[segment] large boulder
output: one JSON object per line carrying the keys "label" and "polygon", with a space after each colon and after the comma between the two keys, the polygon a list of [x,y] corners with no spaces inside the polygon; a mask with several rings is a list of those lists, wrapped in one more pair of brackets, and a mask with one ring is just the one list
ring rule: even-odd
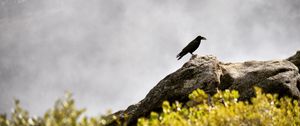
{"label": "large boulder", "polygon": [[276,93],[280,95],[278,96],[283,96],[287,95],[292,97],[298,99],[300,98],[300,93],[297,87],[297,82],[300,78],[300,76],[298,72],[298,68],[292,63],[286,60],[273,60],[271,61],[249,61],[242,63],[234,63],[220,64],[223,70],[223,73],[221,77],[221,83],[219,87],[222,90],[227,89],[231,89],[238,90],[240,94],[240,100],[250,100],[251,97],[255,96],[253,87],[256,86],[261,87],[265,92],[270,93]]}
{"label": "large boulder", "polygon": [[[289,96],[295,99],[300,99],[300,77],[298,69],[295,65],[299,65],[299,51],[296,55],[286,60],[256,61],[249,61],[241,63],[223,63],[217,60],[217,58],[213,56],[199,56],[195,55],[186,63],[181,68],[167,76],[162,80],[147,94],[145,98],[138,103],[130,106],[126,110],[122,110],[111,115],[108,117],[117,117],[118,120],[129,125],[135,124],[138,118],[147,115],[152,111],[160,111],[162,102],[166,100],[172,102],[176,100],[184,103],[188,101],[188,95],[194,90],[198,88],[203,89],[207,94],[212,95],[216,93],[218,89],[220,90],[231,89],[238,90],[240,94],[240,100],[248,100],[255,95],[253,88],[255,86],[261,87],[265,92],[272,93],[276,93],[280,96]],[[117,121],[113,121],[108,124],[113,125],[117,123]]]}

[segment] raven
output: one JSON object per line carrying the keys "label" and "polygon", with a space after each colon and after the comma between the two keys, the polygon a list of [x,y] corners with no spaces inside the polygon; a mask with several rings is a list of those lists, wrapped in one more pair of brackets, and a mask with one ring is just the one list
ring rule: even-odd
{"label": "raven", "polygon": [[177,56],[178,60],[179,60],[185,55],[188,53],[192,54],[193,56],[193,53],[199,46],[201,42],[201,40],[206,40],[206,38],[201,36],[197,36],[194,40],[189,43]]}

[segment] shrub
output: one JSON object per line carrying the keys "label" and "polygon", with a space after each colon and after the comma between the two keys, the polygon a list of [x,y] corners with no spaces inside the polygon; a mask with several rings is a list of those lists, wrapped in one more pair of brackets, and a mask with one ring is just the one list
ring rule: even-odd
{"label": "shrub", "polygon": [[71,94],[67,92],[65,98],[61,99],[58,99],[55,103],[54,107],[50,109],[45,113],[43,117],[29,117],[29,115],[27,111],[22,108],[21,108],[19,100],[15,100],[15,107],[11,115],[11,119],[7,119],[7,116],[3,113],[0,117],[0,126],[101,126],[106,123],[105,122],[101,116],[88,118],[86,116],[82,116],[86,109],[77,109],[74,101]]}
{"label": "shrub", "polygon": [[198,89],[192,92],[188,97],[199,105],[187,107],[190,105],[183,107],[181,103],[176,102],[171,105],[168,101],[163,102],[162,106],[163,110],[161,113],[152,112],[148,118],[141,118],[137,121],[139,126],[155,126],[159,125],[168,126],[183,126],[181,125],[190,126],[234,126],[238,125],[247,126],[257,125],[266,126],[293,126],[300,125],[300,111],[298,101],[285,97],[278,99],[276,95],[267,94],[263,94],[260,89],[256,88],[257,97],[251,99],[251,104],[237,100],[239,96],[237,91],[231,91],[227,90],[219,92],[210,99],[202,90]]}
{"label": "shrub", "polygon": [[[260,89],[256,88],[256,92],[257,96],[251,100],[251,104],[247,102],[237,101],[239,95],[237,91],[228,91],[230,90],[221,91],[211,97],[207,96],[202,90],[198,89],[189,94],[190,102],[184,103],[175,102],[171,104],[167,101],[163,102],[162,107],[162,112],[151,112],[147,118],[143,117],[138,119],[137,125],[142,126],[157,126],[161,125],[166,126],[218,126],[220,125],[225,126],[229,125],[231,126],[240,125],[244,126],[253,125],[281,126],[300,125],[300,110],[298,101],[285,97],[278,99],[277,95],[263,94]],[[42,117],[30,117],[28,112],[21,107],[19,101],[15,99],[15,106],[10,118],[9,118],[4,114],[0,115],[0,126],[101,126],[106,124],[110,120],[105,120],[103,116],[89,117],[84,116],[85,109],[77,109],[70,93],[67,93],[65,98],[57,100],[53,108],[49,109]]]}

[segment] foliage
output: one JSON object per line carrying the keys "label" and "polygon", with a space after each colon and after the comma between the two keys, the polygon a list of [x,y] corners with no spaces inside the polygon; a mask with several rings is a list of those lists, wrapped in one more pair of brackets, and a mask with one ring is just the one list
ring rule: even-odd
{"label": "foliage", "polygon": [[171,105],[168,101],[163,102],[162,106],[163,110],[161,113],[152,112],[148,118],[141,118],[137,121],[139,126],[156,126],[160,125],[167,126],[183,126],[181,125],[190,126],[237,126],[235,125],[244,126],[285,126],[300,125],[300,110],[299,106],[298,101],[285,97],[278,99],[277,95],[263,94],[260,89],[256,88],[257,97],[252,99],[251,104],[247,102],[238,101],[237,99],[239,95],[237,91],[231,91],[227,90],[222,92],[219,92],[210,99],[202,90],[198,89],[192,92],[188,97],[193,101],[199,103],[198,105],[188,107],[187,105],[183,107],[181,103],[176,102]]}
{"label": "foliage", "polygon": [[[198,89],[194,91],[189,95],[190,101],[184,104],[177,102],[171,104],[167,101],[163,102],[162,107],[163,112],[151,112],[147,118],[139,118],[137,125],[142,126],[156,126],[160,125],[167,126],[180,126],[184,125],[189,126],[208,126],[231,125],[229,126],[241,125],[245,126],[252,125],[266,125],[271,126],[300,125],[300,108],[298,102],[289,98],[285,97],[278,99],[277,95],[263,94],[260,89],[256,88],[256,97],[251,100],[251,104],[247,102],[238,101],[237,99],[239,95],[237,91],[228,91],[230,90],[221,91],[211,97],[207,96],[204,91]],[[19,101],[15,99],[15,106],[10,118],[3,114],[0,117],[0,126],[101,126],[112,120],[106,120],[103,116],[91,117],[87,117],[83,115],[85,109],[80,109],[76,108],[74,100],[72,98],[69,92],[64,99],[57,100],[53,108],[49,109],[44,115],[43,117],[30,117],[28,112],[21,107]]]}
{"label": "foliage", "polygon": [[0,126],[101,126],[105,124],[105,121],[101,116],[88,118],[84,116],[83,115],[85,109],[78,109],[76,108],[74,100],[72,99],[72,95],[69,93],[67,93],[64,99],[60,99],[55,102],[54,108],[50,109],[45,113],[43,117],[29,117],[29,113],[20,106],[20,102],[17,100],[15,100],[15,107],[12,113],[11,118],[12,119],[7,119],[7,116],[4,114],[0,115]]}

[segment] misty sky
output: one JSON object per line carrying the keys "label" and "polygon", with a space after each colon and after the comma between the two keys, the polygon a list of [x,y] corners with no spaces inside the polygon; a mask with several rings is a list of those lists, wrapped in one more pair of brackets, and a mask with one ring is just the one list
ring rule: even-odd
{"label": "misty sky", "polygon": [[217,56],[220,61],[231,62],[250,60],[259,60],[282,59],[290,56],[300,49],[300,0],[185,0],[86,0],[0,0],[0,113],[10,112],[12,107],[14,98],[20,99],[23,107],[27,109],[34,115],[40,115],[53,106],[56,99],[63,97],[66,91],[72,92],[79,108],[87,108],[87,115],[103,114],[109,109],[116,111],[122,109],[143,99],[150,89],[168,74],[178,69],[190,58],[189,54],[177,62],[176,56],[184,46],[198,35],[204,36],[208,39],[202,42],[196,53],[200,55],[206,55],[211,54]]}

